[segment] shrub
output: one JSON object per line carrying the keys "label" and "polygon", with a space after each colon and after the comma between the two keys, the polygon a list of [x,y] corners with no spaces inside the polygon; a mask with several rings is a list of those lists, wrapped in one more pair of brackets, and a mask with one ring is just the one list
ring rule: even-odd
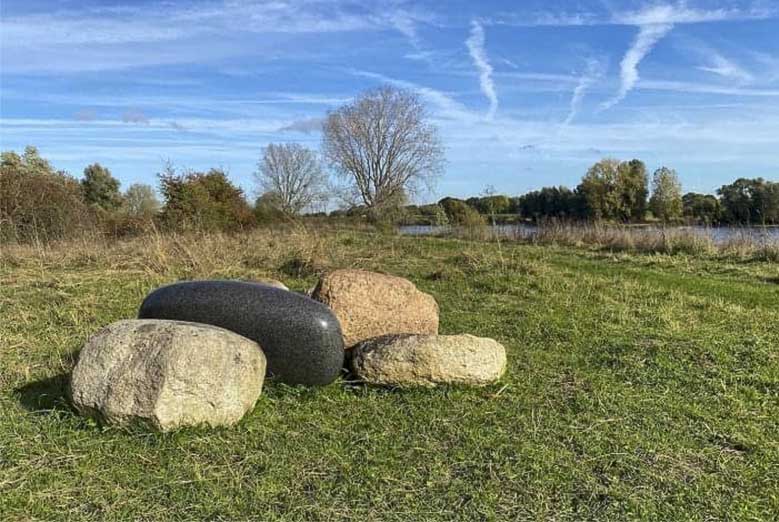
{"label": "shrub", "polygon": [[458,226],[469,227],[481,226],[486,224],[486,219],[464,201],[453,198],[444,198],[438,203],[444,210],[450,224]]}
{"label": "shrub", "polygon": [[94,227],[95,218],[82,199],[81,188],[77,180],[63,172],[54,170],[50,163],[41,157],[35,147],[27,147],[21,156],[13,152],[3,152],[0,164],[0,241],[16,241],[23,242],[35,240],[44,242],[74,236]]}
{"label": "shrub", "polygon": [[272,192],[266,192],[256,199],[254,210],[255,222],[263,224],[276,223],[284,221],[287,217],[280,207],[279,199],[276,193]]}
{"label": "shrub", "polygon": [[131,185],[124,194],[122,212],[127,215],[134,218],[150,218],[156,215],[159,211],[161,206],[151,186],[144,184],[137,183]]}
{"label": "shrub", "polygon": [[87,166],[84,170],[84,177],[81,181],[81,186],[85,202],[90,205],[109,211],[117,210],[122,204],[122,197],[119,191],[120,183],[117,179],[112,176],[109,170],[98,163]]}
{"label": "shrub", "polygon": [[212,169],[206,173],[194,172],[178,175],[172,167],[168,167],[160,176],[161,191],[165,201],[160,217],[161,223],[167,228],[178,230],[187,230],[191,229],[211,231],[215,230],[230,231],[239,230],[253,225],[255,221],[252,211],[245,199],[242,190],[232,184],[222,170]]}

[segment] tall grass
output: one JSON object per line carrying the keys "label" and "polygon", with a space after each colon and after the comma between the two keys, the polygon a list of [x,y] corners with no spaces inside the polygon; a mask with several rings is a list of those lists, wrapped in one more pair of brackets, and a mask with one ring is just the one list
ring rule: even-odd
{"label": "tall grass", "polygon": [[[152,227],[140,236],[117,239],[99,232],[85,233],[75,238],[44,242],[0,244],[0,265],[35,267],[42,271],[52,265],[74,267],[97,265],[113,270],[133,270],[149,274],[182,277],[221,277],[239,273],[246,269],[256,270],[258,277],[287,276],[303,278],[321,273],[332,266],[358,266],[363,258],[353,257],[359,243],[370,242],[377,256],[381,255],[380,243],[391,247],[393,235],[386,232],[318,222],[313,223],[297,222],[233,233],[213,232],[164,232]],[[487,226],[452,227],[439,234],[471,241],[486,241],[498,244],[492,255],[503,256],[501,243],[506,241],[535,245],[553,245],[641,254],[682,255],[752,261],[779,261],[779,244],[770,238],[745,231],[725,241],[717,242],[708,234],[685,228],[657,228],[588,224],[546,223],[534,229],[505,228],[499,229]],[[276,274],[265,273],[269,266],[276,267]]]}
{"label": "tall grass", "polygon": [[[195,277],[222,277],[254,270],[257,276],[270,276],[293,272],[297,278],[322,272],[335,262],[349,263],[341,257],[347,257],[348,248],[336,248],[336,244],[353,235],[354,231],[347,229],[314,228],[301,225],[286,225],[273,228],[261,228],[239,233],[204,232],[166,233],[151,228],[145,235],[124,239],[108,238],[100,234],[86,234],[74,239],[53,241],[48,243],[21,243],[0,245],[0,266],[36,268],[43,270],[51,266],[75,268],[86,266],[97,266],[108,270],[141,272],[151,275],[175,276],[180,278]],[[277,274],[268,274],[268,267],[277,267]]]}
{"label": "tall grass", "polygon": [[716,241],[709,232],[682,227],[642,227],[594,223],[584,224],[549,222],[530,229],[515,227],[458,227],[447,229],[444,235],[473,240],[493,241],[508,240],[531,244],[571,246],[581,248],[596,248],[617,252],[663,254],[669,255],[680,254],[704,257],[722,257],[747,260],[779,261],[779,242],[763,234],[757,234],[751,229],[745,229],[723,241]]}

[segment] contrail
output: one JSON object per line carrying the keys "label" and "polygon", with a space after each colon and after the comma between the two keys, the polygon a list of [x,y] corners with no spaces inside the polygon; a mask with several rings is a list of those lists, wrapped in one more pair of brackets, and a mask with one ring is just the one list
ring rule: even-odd
{"label": "contrail", "polygon": [[587,63],[587,71],[580,77],[579,82],[574,90],[570,105],[570,110],[568,115],[562,125],[567,126],[571,123],[578,113],[580,109],[584,96],[587,90],[597,79],[600,74],[600,65],[598,61],[594,59],[590,59]]}
{"label": "contrail", "polygon": [[638,66],[642,59],[647,56],[657,42],[667,34],[673,28],[673,24],[669,23],[655,23],[640,26],[638,34],[632,45],[624,56],[621,62],[621,83],[619,91],[615,97],[602,104],[602,109],[609,109],[625,98],[628,93],[633,89],[639,78],[638,70]]}
{"label": "contrail", "polygon": [[483,26],[477,21],[473,19],[470,35],[466,42],[471,57],[480,74],[480,84],[481,90],[489,101],[490,105],[487,114],[487,119],[493,119],[498,107],[498,99],[492,77],[493,69],[489,62],[484,48],[485,42],[485,36]]}

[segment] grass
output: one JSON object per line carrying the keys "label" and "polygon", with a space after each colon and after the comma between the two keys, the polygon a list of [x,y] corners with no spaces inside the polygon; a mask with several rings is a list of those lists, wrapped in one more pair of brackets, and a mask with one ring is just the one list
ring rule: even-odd
{"label": "grass", "polygon": [[711,257],[746,260],[779,261],[779,243],[776,239],[766,235],[766,227],[734,227],[727,229],[735,232],[726,240],[717,241],[705,231],[681,226],[650,226],[595,223],[588,224],[551,221],[542,223],[533,231],[505,229],[495,230],[487,226],[457,227],[437,233],[442,236],[484,240],[508,239],[514,241],[542,245],[558,245],[580,247],[593,247],[612,252],[623,252],[649,254],[683,254],[701,257]]}
{"label": "grass", "polygon": [[[365,232],[293,229],[236,236],[151,236],[114,244],[87,241],[42,247],[3,246],[0,252],[0,520],[494,520],[775,520],[779,515],[779,267],[771,262],[684,254],[638,254],[613,250],[378,235]],[[501,383],[484,389],[386,390],[341,381],[317,390],[268,383],[254,411],[232,429],[189,429],[165,435],[103,428],[72,413],[64,395],[75,353],[91,333],[109,322],[134,316],[144,294],[160,284],[188,277],[279,278],[299,292],[313,286],[318,272],[336,267],[361,267],[406,276],[439,300],[442,333],[469,333],[497,338],[509,351],[509,371]]]}

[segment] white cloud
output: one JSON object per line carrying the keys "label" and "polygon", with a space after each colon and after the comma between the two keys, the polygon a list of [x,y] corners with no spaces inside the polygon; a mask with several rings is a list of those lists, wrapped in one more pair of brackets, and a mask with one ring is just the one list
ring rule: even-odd
{"label": "white cloud", "polygon": [[709,65],[704,65],[696,67],[700,70],[721,76],[735,81],[741,83],[748,83],[752,82],[754,78],[750,73],[734,62],[717,53],[712,53],[709,57]]}
{"label": "white cloud", "polygon": [[292,121],[292,122],[279,128],[279,132],[298,132],[308,134],[319,132],[322,130],[324,119],[319,117],[313,117],[315,118],[310,118]]}
{"label": "white cloud", "polygon": [[[44,13],[4,14],[0,40],[4,53],[4,72],[63,71],[98,71],[143,66],[218,60],[233,56],[269,54],[276,57],[282,52],[276,41],[280,35],[398,30],[418,46],[416,24],[433,20],[432,16],[420,10],[408,9],[399,4],[362,4],[346,0],[289,0],[269,1],[255,0],[212,3],[188,3],[160,2],[140,7],[132,4],[121,9],[85,8],[59,9]],[[253,39],[252,45],[246,46],[247,34]]]}
{"label": "white cloud", "polygon": [[97,119],[96,111],[92,109],[83,109],[76,112],[74,116],[77,121],[84,121],[82,122],[92,121]]}
{"label": "white cloud", "polygon": [[570,104],[570,108],[569,113],[562,125],[566,126],[570,125],[579,112],[583,100],[586,92],[593,83],[599,78],[602,73],[602,65],[596,60],[592,58],[588,60],[586,71],[580,76],[579,81],[574,89]]}
{"label": "white cloud", "polygon": [[775,12],[763,9],[756,9],[744,10],[736,8],[728,9],[723,8],[707,10],[688,8],[683,1],[676,4],[660,4],[648,7],[641,10],[614,14],[612,19],[613,23],[642,26],[657,24],[687,24],[717,22],[745,19],[758,19],[773,16]]}
{"label": "white cloud", "polygon": [[139,109],[128,109],[122,116],[122,122],[127,123],[141,124],[148,125],[149,123],[149,119],[143,111]]}
{"label": "white cloud", "polygon": [[734,87],[677,81],[667,80],[641,80],[639,83],[639,88],[645,90],[651,90],[670,91],[688,93],[697,93],[727,95],[742,97],[779,97],[779,89],[755,89],[738,87]]}
{"label": "white cloud", "polygon": [[445,119],[451,119],[461,121],[472,120],[476,117],[460,103],[444,92],[414,83],[389,77],[381,74],[368,71],[362,71],[352,70],[350,74],[370,79],[383,83],[387,83],[402,88],[411,90],[416,92],[436,108],[436,115]]}
{"label": "white cloud", "polygon": [[[701,9],[688,7],[685,2],[655,4],[636,11],[615,12],[608,16],[591,13],[582,13],[568,14],[562,13],[536,15],[535,17],[521,17],[509,16],[502,19],[493,20],[493,23],[504,23],[512,25],[535,26],[620,25],[638,26],[638,34],[620,62],[620,85],[616,94],[601,105],[602,110],[609,109],[624,99],[639,81],[639,64],[652,50],[656,44],[672,30],[675,25],[721,22],[728,21],[772,18],[777,16],[777,10],[773,8],[752,7],[747,9],[732,8]],[[699,67],[700,69],[734,79],[744,83],[751,81],[751,75],[736,64],[719,55],[710,55],[711,64]],[[581,80],[585,83],[577,88],[581,94],[588,87],[586,78]],[[576,101],[576,92],[572,101]]]}
{"label": "white cloud", "polygon": [[609,109],[624,99],[637,83],[639,78],[638,67],[640,63],[650,52],[657,42],[670,32],[673,27],[673,23],[661,23],[653,21],[649,24],[640,26],[639,31],[633,43],[624,56],[620,64],[620,86],[618,92],[614,97],[602,104],[602,109]]}
{"label": "white cloud", "polygon": [[769,84],[774,82],[779,81],[779,56],[771,55],[767,53],[758,51],[752,51],[751,54],[754,59],[759,63],[760,63],[762,68],[761,81]]}
{"label": "white cloud", "polygon": [[700,62],[695,69],[719,76],[732,82],[739,85],[751,84],[756,80],[753,74],[731,58],[727,58],[718,51],[699,39],[688,35],[680,35],[676,39],[679,45],[680,50],[692,55],[692,59]]}
{"label": "white cloud", "polygon": [[493,69],[489,62],[485,48],[485,36],[483,26],[478,21],[473,20],[471,24],[471,30],[470,35],[466,42],[469,52],[475,66],[479,72],[481,90],[489,102],[489,108],[486,116],[489,120],[493,119],[498,107],[498,99],[492,75]]}
{"label": "white cloud", "polygon": [[607,13],[603,12],[580,12],[576,13],[548,12],[536,13],[532,15],[511,13],[496,16],[490,19],[490,24],[502,24],[521,27],[563,27],[578,26],[623,25],[639,26],[660,23],[683,24],[707,23],[742,20],[754,20],[775,18],[779,13],[776,8],[770,8],[762,6],[747,8],[724,8],[708,9],[688,8],[684,1],[675,3],[659,3],[637,10]]}

